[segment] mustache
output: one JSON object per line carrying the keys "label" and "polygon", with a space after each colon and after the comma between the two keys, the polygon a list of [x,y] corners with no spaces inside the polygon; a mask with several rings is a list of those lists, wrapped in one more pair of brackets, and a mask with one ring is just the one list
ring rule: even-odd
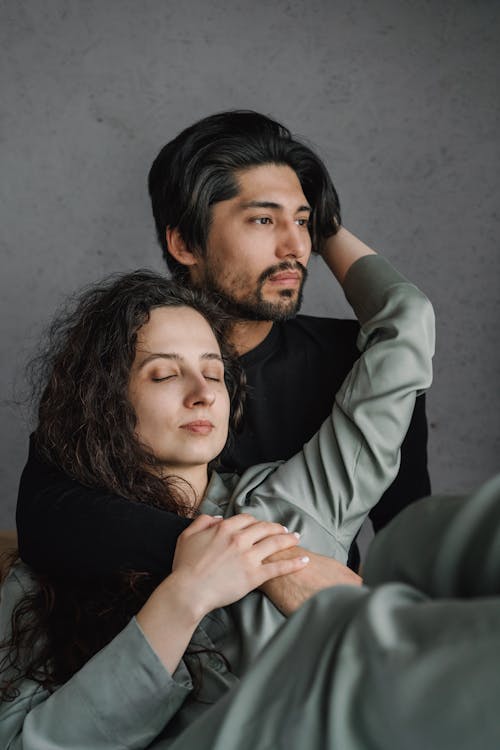
{"label": "mustache", "polygon": [[302,283],[306,280],[308,272],[305,266],[297,261],[293,263],[289,261],[284,261],[263,271],[258,280],[259,285],[263,284],[267,279],[278,273],[286,271],[292,271],[299,272],[302,277]]}

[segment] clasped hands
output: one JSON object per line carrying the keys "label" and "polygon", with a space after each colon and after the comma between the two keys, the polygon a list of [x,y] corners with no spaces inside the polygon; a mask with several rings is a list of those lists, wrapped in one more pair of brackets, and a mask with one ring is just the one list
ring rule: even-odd
{"label": "clasped hands", "polygon": [[218,606],[224,606],[240,598],[253,589],[259,588],[284,615],[289,616],[314,594],[325,588],[338,585],[361,585],[362,579],[350,569],[334,559],[305,550],[298,546],[299,536],[279,524],[259,520],[248,514],[240,514],[227,519],[201,515],[181,534],[176,550],[173,569],[177,577],[185,578],[186,572],[203,599],[208,598],[203,607],[205,612]]}

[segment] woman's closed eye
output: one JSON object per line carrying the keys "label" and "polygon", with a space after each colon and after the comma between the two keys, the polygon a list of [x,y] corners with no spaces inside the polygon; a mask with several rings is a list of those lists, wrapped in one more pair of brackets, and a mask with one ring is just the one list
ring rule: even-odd
{"label": "woman's closed eye", "polygon": [[223,381],[224,377],[224,368],[222,362],[217,360],[213,360],[206,363],[207,367],[202,369],[202,374],[206,381],[219,382]]}
{"label": "woman's closed eye", "polygon": [[[156,383],[159,382],[164,382],[175,379],[179,376],[179,373],[173,372],[175,373],[169,373],[161,374],[159,373],[151,375],[151,381]],[[223,372],[220,373],[216,372],[206,372],[201,374],[205,380],[212,382],[222,382],[223,378]]]}
{"label": "woman's closed eye", "polygon": [[177,377],[177,373],[168,373],[170,374],[160,375],[152,375],[151,378],[152,382],[160,382],[167,381],[173,379]]}

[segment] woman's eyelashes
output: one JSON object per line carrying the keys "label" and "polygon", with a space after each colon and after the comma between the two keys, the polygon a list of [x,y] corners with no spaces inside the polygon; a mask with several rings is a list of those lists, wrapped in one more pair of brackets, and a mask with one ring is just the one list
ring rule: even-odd
{"label": "woman's eyelashes", "polygon": [[176,377],[176,374],[168,374],[170,375],[158,376],[151,376],[151,378],[152,382],[161,382],[166,381],[172,379]]}
{"label": "woman's eyelashes", "polygon": [[[181,376],[181,373],[170,373],[165,375],[161,374],[153,374],[151,377],[151,381],[156,383],[161,382],[169,381]],[[223,373],[214,373],[206,372],[201,374],[205,380],[212,382],[222,382],[223,378]]]}

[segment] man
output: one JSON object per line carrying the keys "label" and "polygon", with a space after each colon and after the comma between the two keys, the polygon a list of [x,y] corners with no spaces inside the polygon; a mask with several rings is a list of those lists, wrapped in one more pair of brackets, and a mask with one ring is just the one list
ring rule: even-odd
{"label": "man", "polygon": [[[357,358],[356,339],[358,328],[357,322],[294,316],[299,309],[310,251],[322,252],[325,258],[345,248],[367,247],[340,226],[339,199],[324,164],[310,149],[291,137],[287,128],[255,112],[229,112],[208,117],[185,130],[161,150],[150,171],[149,186],[158,237],[172,274],[185,283],[205,287],[216,293],[235,321],[229,335],[246,372],[249,389],[243,428],[223,454],[223,467],[241,471],[252,464],[290,457],[313,435],[332,408],[332,396]],[[22,558],[37,568],[51,568],[51,553],[67,541],[64,557],[70,570],[73,557],[76,574],[81,573],[83,549],[92,529],[88,498],[94,492],[94,502],[101,507],[102,492],[82,487],[42,462],[32,449],[21,483],[17,516]],[[402,451],[402,465],[397,480],[371,516],[378,529],[405,505],[430,491],[426,467],[426,429],[424,400],[420,396]],[[168,538],[163,536],[163,549],[173,550],[177,536],[185,528],[186,520],[172,517]],[[123,541],[101,529],[112,550]],[[87,561],[88,571],[101,569],[96,547],[93,561]],[[123,515],[130,519],[131,509],[126,507]],[[79,513],[79,497],[86,496]]]}
{"label": "man", "polygon": [[[149,173],[149,189],[158,238],[171,273],[180,281],[209,289],[219,295],[222,303],[236,320],[229,336],[239,355],[250,386],[242,432],[223,455],[223,466],[240,471],[255,463],[291,457],[314,434],[331,410],[333,397],[358,355],[356,347],[357,323],[352,321],[295,316],[300,306],[310,252],[335,252],[335,245],[358,242],[340,227],[340,207],[336,192],[326,168],[310,148],[293,139],[287,128],[256,112],[237,111],[213,115],[184,130],[161,150]],[[402,468],[395,483],[371,515],[377,531],[407,504],[430,493],[426,462],[427,431],[424,400],[420,397],[402,452]]]}

